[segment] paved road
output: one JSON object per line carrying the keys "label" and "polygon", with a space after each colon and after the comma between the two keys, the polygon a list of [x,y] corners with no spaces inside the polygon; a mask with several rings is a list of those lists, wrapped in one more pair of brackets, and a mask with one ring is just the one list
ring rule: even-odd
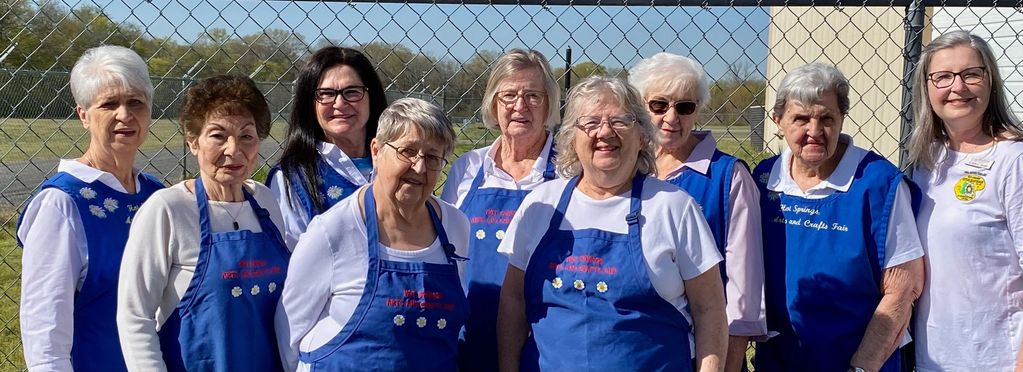
{"label": "paved road", "polygon": [[[46,177],[55,173],[59,160],[54,159],[37,159],[25,161],[9,162],[0,162],[0,208],[21,208],[31,194]],[[136,164],[144,171],[159,177],[169,184],[176,183],[182,179],[183,175],[194,174],[197,170],[197,164],[194,156],[182,148],[167,148],[157,151],[153,150],[139,153],[136,159]],[[261,161],[274,164],[279,153],[279,148],[276,142],[272,143],[266,142],[262,147],[260,153]]]}

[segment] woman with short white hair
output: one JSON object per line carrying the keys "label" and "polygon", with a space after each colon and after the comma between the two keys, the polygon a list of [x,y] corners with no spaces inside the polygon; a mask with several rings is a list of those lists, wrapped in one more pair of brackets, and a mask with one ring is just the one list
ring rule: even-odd
{"label": "woman with short white hair", "polygon": [[835,67],[813,62],[790,71],[781,82],[771,115],[788,145],[780,155],[761,162],[752,173],[760,188],[764,250],[766,315],[769,331],[779,333],[765,342],[757,343],[754,365],[756,371],[901,371],[899,347],[909,342],[908,326],[912,308],[923,282],[923,254],[914,216],[913,198],[920,195],[899,169],[877,153],[855,146],[851,137],[840,132],[850,106],[848,79]]}
{"label": "woman with short white hair", "polygon": [[723,290],[717,264],[721,259],[710,231],[693,198],[674,185],[649,176],[655,169],[653,146],[654,129],[637,91],[622,80],[605,77],[588,77],[569,92],[565,118],[554,139],[558,150],[557,171],[568,179],[552,180],[531,191],[517,211],[499,251],[510,258],[502,291],[498,325],[501,371],[565,371],[570,370],[665,371],[721,370],[727,341]]}
{"label": "woman with short white hair", "polygon": [[763,306],[763,261],[760,220],[759,193],[745,162],[717,149],[712,131],[696,131],[695,127],[701,108],[706,105],[710,97],[708,82],[702,66],[696,61],[689,58],[668,53],[658,53],[639,62],[629,72],[629,81],[642,95],[655,127],[657,177],[680,187],[696,199],[714,235],[718,250],[725,259],[720,266],[722,280],[725,285],[729,331],[729,345],[725,371],[739,372],[745,363],[747,342],[750,337],[766,337],[767,329]]}
{"label": "woman with short white hair", "polygon": [[21,331],[27,367],[31,370],[64,371],[80,370],[125,371],[125,364],[120,349],[115,318],[117,277],[130,225],[137,209],[150,195],[164,186],[160,180],[133,167],[137,151],[146,139],[151,121],[153,89],[146,64],[133,50],[119,46],[101,46],[84,51],[70,73],[70,87],[76,103],[75,112],[89,135],[89,146],[79,159],[61,159],[55,175],[45,180],[20,217],[17,237],[23,248],[20,312]]}
{"label": "woman with short white hair", "polygon": [[459,272],[467,252],[468,222],[464,214],[453,206],[433,196],[436,182],[454,147],[455,137],[451,124],[439,107],[419,99],[405,98],[396,101],[381,114],[377,134],[369,144],[376,175],[372,181],[313,220],[299,241],[291,261],[291,271],[285,285],[280,312],[284,318],[277,330],[289,336],[280,345],[287,355],[298,355],[298,371],[349,371],[370,369],[384,371],[455,371],[459,333],[469,313]]}

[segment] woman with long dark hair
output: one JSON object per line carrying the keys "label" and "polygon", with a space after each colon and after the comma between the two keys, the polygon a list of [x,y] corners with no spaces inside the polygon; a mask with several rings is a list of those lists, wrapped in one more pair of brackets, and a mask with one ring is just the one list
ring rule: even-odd
{"label": "woman with long dark hair", "polygon": [[292,247],[313,217],[323,212],[370,180],[373,166],[369,154],[369,142],[376,135],[378,118],[387,105],[382,83],[369,59],[362,53],[354,49],[330,46],[315,52],[296,80],[295,92],[287,137],[280,163],[271,170],[267,183],[276,196],[284,216],[286,241]]}

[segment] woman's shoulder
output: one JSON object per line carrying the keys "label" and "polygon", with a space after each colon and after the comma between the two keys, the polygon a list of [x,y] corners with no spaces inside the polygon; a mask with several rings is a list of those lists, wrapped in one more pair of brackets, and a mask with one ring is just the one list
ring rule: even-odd
{"label": "woman's shoulder", "polygon": [[694,202],[693,198],[689,194],[679,187],[666,181],[661,180],[652,176],[648,176],[644,181],[643,189],[641,197],[644,204],[649,204],[657,206],[661,206],[673,209],[678,208],[683,208]]}

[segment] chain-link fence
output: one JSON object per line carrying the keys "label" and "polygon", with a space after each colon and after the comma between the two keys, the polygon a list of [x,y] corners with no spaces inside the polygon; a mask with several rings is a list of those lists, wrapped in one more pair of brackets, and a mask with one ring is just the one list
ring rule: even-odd
{"label": "chain-link fence", "polygon": [[224,73],[244,74],[258,81],[275,114],[273,135],[264,143],[261,159],[271,165],[278,155],[292,96],[292,83],[304,58],[321,46],[332,44],[362,48],[375,62],[392,99],[410,95],[433,101],[445,109],[461,131],[456,154],[491,143],[495,134],[481,127],[478,110],[490,63],[509,47],[537,48],[550,59],[564,87],[592,74],[627,75],[627,69],[644,57],[664,50],[693,57],[705,65],[711,81],[712,98],[701,114],[698,126],[713,131],[723,149],[754,163],[780,149],[775,126],[764,114],[785,71],[814,60],[836,64],[852,80],[852,108],[843,129],[861,146],[871,148],[897,162],[908,125],[902,114],[908,105],[903,81],[920,44],[950,29],[967,28],[993,42],[1014,112],[1023,113],[1023,0],[915,2],[870,0],[855,3],[792,1],[601,1],[439,1],[322,3],[318,2],[179,0],[145,2],[6,0],[0,6],[0,247],[0,370],[24,370],[18,323],[20,252],[14,244],[14,221],[31,193],[56,167],[57,159],[78,157],[88,144],[88,136],[75,116],[67,82],[67,72],[84,49],[103,44],[129,45],[149,62],[156,93],[152,131],[137,160],[138,166],[173,183],[194,171],[195,163],[185,151],[176,119],[184,88],[198,78]]}

